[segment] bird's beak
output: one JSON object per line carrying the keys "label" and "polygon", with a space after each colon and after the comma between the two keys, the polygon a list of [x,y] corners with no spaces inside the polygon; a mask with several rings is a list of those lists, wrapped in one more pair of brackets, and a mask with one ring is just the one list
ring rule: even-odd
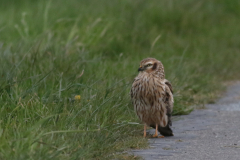
{"label": "bird's beak", "polygon": [[141,67],[139,67],[138,70],[138,72],[141,71],[145,70]]}

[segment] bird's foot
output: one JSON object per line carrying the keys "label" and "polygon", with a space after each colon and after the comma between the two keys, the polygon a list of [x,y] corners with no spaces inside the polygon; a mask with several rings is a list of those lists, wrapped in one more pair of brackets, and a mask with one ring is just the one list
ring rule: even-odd
{"label": "bird's foot", "polygon": [[155,134],[154,133],[153,138],[158,138],[158,136],[159,135]]}
{"label": "bird's foot", "polygon": [[164,138],[164,136],[158,136],[158,138]]}

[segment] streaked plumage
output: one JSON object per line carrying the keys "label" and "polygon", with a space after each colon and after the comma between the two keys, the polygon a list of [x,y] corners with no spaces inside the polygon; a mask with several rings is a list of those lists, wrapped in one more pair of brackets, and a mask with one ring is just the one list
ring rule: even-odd
{"label": "streaked plumage", "polygon": [[159,136],[157,130],[164,136],[174,136],[170,127],[172,124],[171,119],[171,115],[173,107],[174,100],[173,99],[173,93],[171,83],[165,79],[164,68],[161,62],[153,58],[148,58],[141,61],[140,64],[139,72],[138,76],[134,80],[131,90],[131,96],[132,102],[134,106],[134,109],[140,120],[145,123],[144,130],[144,138],[146,135],[146,125],[156,128],[155,137]]}

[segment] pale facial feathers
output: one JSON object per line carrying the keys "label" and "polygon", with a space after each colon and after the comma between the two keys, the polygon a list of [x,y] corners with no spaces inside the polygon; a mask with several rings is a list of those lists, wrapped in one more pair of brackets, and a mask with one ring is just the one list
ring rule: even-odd
{"label": "pale facial feathers", "polygon": [[164,68],[161,62],[153,58],[148,58],[146,59],[145,59],[140,62],[140,66],[138,70],[139,72],[139,74],[141,74],[145,72],[153,75],[162,79],[166,78],[165,77],[164,70]]}

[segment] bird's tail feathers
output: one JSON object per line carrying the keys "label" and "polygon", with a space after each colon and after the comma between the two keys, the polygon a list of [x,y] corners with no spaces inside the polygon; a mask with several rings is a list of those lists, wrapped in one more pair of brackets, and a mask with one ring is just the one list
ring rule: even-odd
{"label": "bird's tail feathers", "polygon": [[161,135],[166,136],[174,136],[173,132],[169,125],[168,125],[164,127],[161,127],[159,124],[158,128],[158,132],[159,131]]}

